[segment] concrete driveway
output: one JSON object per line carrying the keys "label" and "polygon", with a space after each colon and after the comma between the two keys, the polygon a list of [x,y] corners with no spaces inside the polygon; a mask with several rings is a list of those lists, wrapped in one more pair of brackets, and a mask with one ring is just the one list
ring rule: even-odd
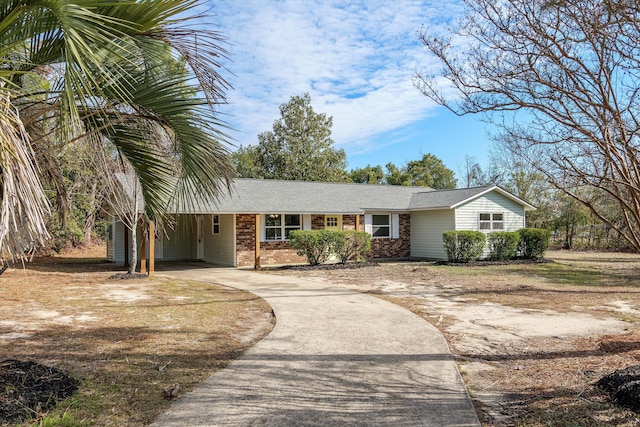
{"label": "concrete driveway", "polygon": [[308,280],[264,274],[244,270],[195,267],[157,273],[187,279],[204,281],[247,290],[265,299],[272,307],[276,317],[276,326],[268,336],[231,364],[213,375],[195,390],[185,395],[154,423],[153,427],[239,426],[480,426],[478,419],[444,338],[435,328],[418,316],[398,306],[372,296]]}

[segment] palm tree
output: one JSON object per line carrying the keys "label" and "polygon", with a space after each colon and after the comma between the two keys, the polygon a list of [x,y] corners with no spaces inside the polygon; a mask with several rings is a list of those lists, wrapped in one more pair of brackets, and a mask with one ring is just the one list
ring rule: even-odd
{"label": "palm tree", "polygon": [[191,27],[201,0],[5,0],[0,7],[0,164],[1,170],[0,247],[4,256],[20,257],[27,249],[49,237],[44,224],[50,209],[38,177],[38,167],[50,167],[36,162],[33,147],[52,146],[73,150],[74,144],[93,144],[97,149],[111,152],[133,168],[139,181],[147,217],[156,218],[168,210],[167,202],[185,203],[200,195],[216,195],[228,188],[233,172],[226,148],[225,124],[216,116],[217,106],[224,102],[224,93],[230,87],[219,73],[220,59],[227,53],[220,47],[224,40],[218,32]]}

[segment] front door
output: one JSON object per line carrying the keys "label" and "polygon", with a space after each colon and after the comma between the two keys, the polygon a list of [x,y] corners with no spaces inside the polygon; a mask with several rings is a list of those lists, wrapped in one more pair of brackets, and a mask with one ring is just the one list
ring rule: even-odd
{"label": "front door", "polygon": [[196,216],[197,224],[197,260],[204,260],[204,232],[205,228],[204,223],[204,217],[200,216]]}
{"label": "front door", "polygon": [[329,230],[336,231],[342,230],[342,215],[325,215],[325,230]]}

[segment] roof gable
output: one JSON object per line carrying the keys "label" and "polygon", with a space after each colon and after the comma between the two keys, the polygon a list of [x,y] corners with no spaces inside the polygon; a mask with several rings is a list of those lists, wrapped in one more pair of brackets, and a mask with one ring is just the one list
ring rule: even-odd
{"label": "roof gable", "polygon": [[412,198],[409,210],[424,210],[447,209],[454,209],[458,207],[490,192],[495,191],[515,202],[523,206],[527,210],[535,210],[535,207],[505,190],[495,185],[493,186],[488,186],[446,190],[440,190],[428,192],[416,192]]}

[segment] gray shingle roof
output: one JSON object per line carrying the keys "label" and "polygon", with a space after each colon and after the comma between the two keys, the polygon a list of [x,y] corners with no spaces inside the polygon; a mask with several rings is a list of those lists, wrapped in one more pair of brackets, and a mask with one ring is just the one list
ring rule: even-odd
{"label": "gray shingle roof", "polygon": [[197,204],[195,212],[190,209],[191,213],[206,213],[214,212],[225,213],[300,213],[333,214],[351,214],[376,211],[405,211],[455,208],[459,204],[490,191],[497,191],[530,209],[536,208],[496,186],[491,186],[449,190],[435,190],[425,187],[416,187],[334,183],[249,179],[235,179],[232,194],[221,196],[217,203],[213,201]]}
{"label": "gray shingle roof", "polygon": [[[222,194],[216,199],[199,200],[193,199],[190,204],[179,209],[174,213],[191,213],[195,214],[216,213],[274,213],[329,214],[360,214],[365,212],[386,211],[402,212],[437,209],[451,209],[462,203],[490,191],[497,191],[523,205],[528,210],[536,208],[498,187],[493,186],[448,190],[435,190],[425,187],[416,187],[356,184],[250,179],[234,179],[231,194]],[[125,180],[121,180],[122,185],[126,184]]]}
{"label": "gray shingle roof", "polygon": [[466,188],[462,189],[446,190],[423,192],[418,192],[414,193],[409,207],[410,210],[415,210],[451,208],[460,203],[469,199],[473,198],[486,192],[493,188],[493,186],[487,186],[485,187]]}
{"label": "gray shingle roof", "polygon": [[[368,211],[406,211],[410,205],[412,196],[416,191],[416,187],[401,187],[395,186],[313,182],[245,179],[235,179],[233,185],[232,195],[221,196],[218,202],[212,201],[197,204],[195,213],[217,212],[222,213],[262,213],[273,212],[282,213],[353,214]],[[422,191],[434,191],[422,187]]]}

